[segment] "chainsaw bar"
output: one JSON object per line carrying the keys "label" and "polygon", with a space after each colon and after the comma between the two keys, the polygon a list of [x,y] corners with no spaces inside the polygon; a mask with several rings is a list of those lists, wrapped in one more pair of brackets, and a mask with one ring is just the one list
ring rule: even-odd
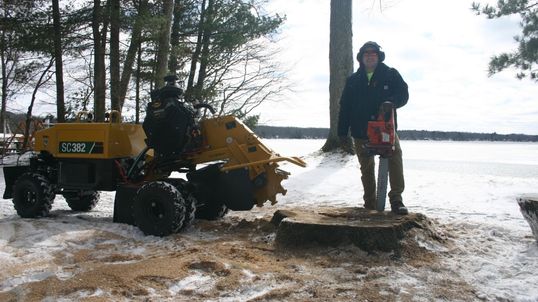
{"label": "chainsaw bar", "polygon": [[378,175],[377,184],[377,193],[376,210],[382,212],[380,211],[384,211],[386,202],[387,191],[388,177],[388,158],[380,156],[379,159]]}

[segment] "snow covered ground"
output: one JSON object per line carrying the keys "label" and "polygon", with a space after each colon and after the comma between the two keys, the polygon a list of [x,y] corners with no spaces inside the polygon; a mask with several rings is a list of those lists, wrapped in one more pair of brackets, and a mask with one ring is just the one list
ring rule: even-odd
{"label": "snow covered ground", "polygon": [[[287,196],[279,196],[279,203],[250,211],[231,213],[221,222],[197,222],[183,233],[165,238],[146,237],[135,227],[112,223],[113,193],[104,192],[96,209],[88,213],[71,213],[62,197],[56,197],[51,217],[37,220],[18,218],[9,200],[0,200],[0,298],[31,300],[37,297],[58,297],[58,291],[65,300],[135,298],[223,301],[268,300],[325,300],[322,289],[332,283],[331,294],[335,300],[348,300],[353,290],[374,277],[376,296],[381,300],[468,300],[469,296],[456,297],[452,288],[459,285],[475,300],[538,301],[538,245],[520,212],[515,197],[525,193],[538,194],[538,143],[402,141],[406,187],[403,198],[410,211],[422,213],[436,222],[438,229],[450,240],[448,245],[419,239],[422,246],[437,257],[432,266],[393,262],[382,256],[369,256],[351,248],[325,251],[330,257],[314,253],[311,259],[278,254],[277,260],[287,264],[281,267],[274,261],[274,252],[271,247],[274,235],[257,222],[278,209],[356,206],[362,206],[360,176],[356,157],[338,154],[324,155],[317,152],[325,141],[319,140],[264,140],[266,144],[281,154],[302,156],[308,163],[307,169],[284,163],[281,167],[293,174],[282,184],[288,191]],[[91,275],[92,270],[121,279],[132,273],[109,271],[121,265],[138,271],[149,270],[144,276],[122,286],[137,288],[143,283],[143,292],[120,295],[92,283],[100,277]],[[222,262],[213,260],[204,248],[213,241],[228,252],[248,255],[240,261],[230,254]],[[157,260],[164,257],[169,268],[175,263],[183,269],[172,272],[163,267],[157,277],[148,279],[162,263]],[[256,229],[259,235],[254,232],[234,233],[246,226]],[[55,289],[69,286],[78,289],[71,293]],[[222,278],[237,280],[234,285],[226,284]],[[171,255],[181,255],[187,266]],[[370,261],[374,262],[374,267],[360,268]],[[244,250],[249,245],[260,255]],[[442,290],[452,290],[452,296],[443,294]],[[76,278],[85,281],[84,285],[76,284]],[[307,277],[302,281],[295,274]],[[47,284],[45,289],[36,284]],[[2,194],[4,184],[0,182]]]}
{"label": "snow covered ground", "polygon": [[[527,223],[520,212],[515,198],[523,193],[538,193],[538,143],[417,141],[402,141],[406,187],[403,198],[410,211],[423,213],[431,218],[437,218],[440,223],[449,224],[458,237],[456,253],[447,257],[445,264],[463,276],[480,291],[479,296],[489,300],[538,301],[538,246]],[[309,155],[309,169],[287,168],[294,174],[287,183],[288,195],[280,199],[280,203],[303,205],[307,203],[328,204],[339,206],[360,204],[361,188],[357,161],[351,158],[334,155],[327,157]],[[276,150],[283,150],[291,144],[313,150],[322,145],[324,141],[294,142],[269,141]]]}

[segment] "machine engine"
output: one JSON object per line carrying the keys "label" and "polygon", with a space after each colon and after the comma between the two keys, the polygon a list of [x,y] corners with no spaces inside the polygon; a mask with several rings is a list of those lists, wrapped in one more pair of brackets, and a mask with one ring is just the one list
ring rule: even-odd
{"label": "machine engine", "polygon": [[152,91],[151,96],[152,101],[147,106],[146,116],[143,123],[143,128],[147,138],[146,142],[147,146],[154,149],[156,159],[162,161],[178,158],[184,151],[186,145],[192,141],[193,131],[195,127],[194,117],[195,113],[186,103],[180,101],[183,91],[176,84],[177,76],[165,76],[166,85],[160,89]]}

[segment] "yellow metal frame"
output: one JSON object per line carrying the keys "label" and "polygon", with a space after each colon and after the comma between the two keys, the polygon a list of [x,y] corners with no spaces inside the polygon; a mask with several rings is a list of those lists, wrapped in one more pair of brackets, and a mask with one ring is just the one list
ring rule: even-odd
{"label": "yellow metal frame", "polygon": [[284,195],[286,191],[281,185],[281,181],[287,178],[288,174],[278,169],[278,162],[287,161],[304,168],[307,164],[301,159],[297,157],[283,157],[266,146],[261,141],[250,129],[239,120],[233,116],[225,116],[212,118],[201,121],[202,136],[204,139],[204,146],[195,153],[190,155],[190,159],[195,163],[203,163],[215,161],[226,161],[221,170],[224,172],[232,170],[244,168],[249,170],[249,176],[251,180],[255,179],[259,174],[266,173],[267,184],[258,189],[255,194],[257,206],[262,206],[268,199],[272,204],[276,203],[276,194],[280,193]]}
{"label": "yellow metal frame", "polygon": [[[146,146],[144,141],[146,137],[141,125],[135,124],[127,124],[119,122],[120,118],[111,118],[111,122],[104,123],[80,122],[83,113],[79,113],[77,116],[79,122],[71,123],[59,123],[50,128],[38,131],[35,136],[35,145],[34,150],[39,151],[45,151],[58,158],[102,159],[108,159],[130,157],[137,156]],[[102,143],[103,148],[102,153],[86,154],[88,153],[61,153],[59,147],[61,142],[69,142],[74,143],[91,142]]]}
{"label": "yellow metal frame", "polygon": [[[239,120],[233,116],[225,116],[201,120],[200,125],[203,141],[202,146],[196,150],[184,155],[184,159],[196,164],[218,161],[225,161],[221,169],[224,173],[237,169],[248,169],[250,179],[254,180],[263,173],[267,183],[254,191],[257,206],[261,206],[268,200],[274,204],[278,193],[285,194],[286,190],[281,186],[281,181],[288,177],[288,173],[278,169],[278,162],[286,161],[302,167],[306,166],[305,162],[297,157],[285,157],[281,156],[263,144],[259,138],[246,126]],[[122,117],[110,115],[110,122],[106,123],[81,122],[84,112],[78,118],[78,122],[57,124],[50,128],[36,132],[35,141],[35,150],[48,152],[57,158],[100,159],[109,159],[131,157],[135,157],[146,147],[145,142],[146,137],[141,125],[120,123]],[[88,142],[102,142],[102,153],[61,153],[59,147],[61,142],[81,143]],[[146,176],[153,177],[155,171],[147,171]],[[152,158],[152,154],[148,153],[146,160]],[[150,164],[147,169],[152,169]]]}
{"label": "yellow metal frame", "polygon": [[252,162],[230,166],[226,166],[221,169],[223,171],[228,171],[241,168],[258,166],[261,165],[270,163],[274,163],[283,161],[287,161],[299,166],[304,167],[306,167],[306,163],[301,159],[297,157],[274,157],[269,159]]}

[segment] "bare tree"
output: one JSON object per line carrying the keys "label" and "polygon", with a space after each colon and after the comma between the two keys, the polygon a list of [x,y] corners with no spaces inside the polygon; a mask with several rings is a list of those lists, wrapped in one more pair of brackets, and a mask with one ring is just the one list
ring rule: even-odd
{"label": "bare tree", "polygon": [[138,13],[132,30],[130,42],[125,59],[123,66],[123,70],[121,75],[119,91],[119,109],[122,111],[130,80],[132,75],[134,63],[141,46],[142,40],[141,33],[142,35],[142,21],[144,17],[147,12],[147,8],[148,0],[140,0],[138,7]]}
{"label": "bare tree", "polygon": [[68,64],[70,68],[66,68],[66,80],[72,83],[71,85],[74,91],[66,95],[67,99],[66,104],[66,119],[73,118],[79,110],[87,111],[94,94],[94,67],[93,56],[89,55],[85,49],[76,49],[74,54],[77,58],[76,65]]}
{"label": "bare tree", "polygon": [[329,52],[330,74],[329,93],[330,91],[330,128],[329,135],[322,149],[325,153],[341,148],[348,152],[353,153],[351,146],[351,141],[348,137],[347,142],[341,142],[337,133],[338,117],[340,106],[339,101],[347,79],[351,74],[353,70],[352,37],[352,0],[331,0],[330,27],[330,39]]}
{"label": "bare tree", "polygon": [[32,117],[33,108],[35,103],[37,93],[40,88],[44,85],[51,79],[53,75],[50,71],[55,60],[56,59],[52,58],[46,67],[42,72],[34,88],[32,95],[30,104],[27,111],[26,116],[24,131],[24,139],[23,143],[22,150],[26,150],[29,143],[31,123]]}
{"label": "bare tree", "polygon": [[[17,24],[7,24],[5,23],[0,28],[0,40],[1,82],[1,99],[0,122],[0,132],[4,132],[4,127],[8,101],[22,91],[26,91],[29,79],[36,67],[33,61],[25,57],[24,51],[19,48],[14,46],[16,42],[13,26]],[[5,20],[12,18],[13,5],[6,2],[2,2],[2,17]]]}
{"label": "bare tree", "polygon": [[278,49],[271,49],[268,44],[258,40],[250,42],[242,47],[237,49],[226,56],[220,56],[221,64],[213,66],[207,70],[208,83],[207,90],[212,91],[218,96],[213,101],[213,105],[217,107],[219,115],[233,114],[241,118],[245,117],[265,101],[270,101],[279,99],[286,91],[291,91],[291,84],[285,76],[286,70],[279,66],[275,57],[279,54]]}
{"label": "bare tree", "polygon": [[9,80],[15,78],[11,75],[15,72],[14,71],[16,64],[16,58],[7,46],[7,37],[5,31],[2,31],[0,46],[1,72],[2,71],[1,101],[0,124],[2,134],[4,131],[5,116],[7,105],[7,101],[9,97],[13,92],[10,93],[9,86],[14,82]]}

